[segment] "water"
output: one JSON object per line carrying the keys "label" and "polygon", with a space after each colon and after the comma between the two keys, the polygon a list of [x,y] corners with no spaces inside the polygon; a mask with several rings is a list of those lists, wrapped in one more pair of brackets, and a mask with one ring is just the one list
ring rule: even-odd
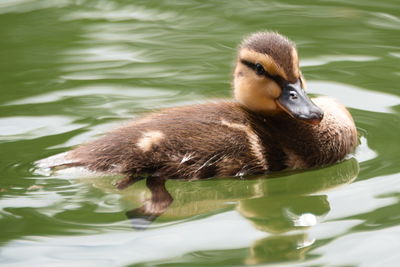
{"label": "water", "polygon": [[[400,183],[399,136],[400,126],[399,68],[400,48],[399,44],[400,12],[398,1],[289,1],[98,1],[2,0],[0,4],[0,215],[0,265],[8,266],[241,266],[254,264],[280,266],[398,266],[400,259]],[[67,150],[145,112],[164,107],[206,102],[211,99],[231,97],[230,82],[236,47],[244,35],[262,29],[273,29],[285,34],[297,43],[303,72],[307,80],[310,93],[334,96],[347,106],[355,119],[360,135],[361,144],[354,155],[344,162],[326,168],[256,177],[252,179],[215,179],[194,182],[168,181],[166,185],[175,202],[144,231],[127,218],[126,212],[139,208],[150,195],[143,182],[119,191],[112,184],[118,177],[84,178],[72,175],[56,176],[39,175],[34,168],[35,161]]]}

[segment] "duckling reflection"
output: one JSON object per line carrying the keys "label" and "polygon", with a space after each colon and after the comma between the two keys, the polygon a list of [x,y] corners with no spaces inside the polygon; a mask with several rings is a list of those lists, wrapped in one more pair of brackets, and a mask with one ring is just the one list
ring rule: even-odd
{"label": "duckling reflection", "polygon": [[[244,217],[253,223],[255,227],[263,231],[277,234],[296,229],[302,229],[312,226],[322,219],[331,209],[326,195],[315,193],[331,189],[344,184],[351,183],[357,176],[359,169],[357,160],[352,158],[341,163],[322,169],[318,169],[297,173],[283,173],[279,175],[254,177],[250,179],[214,179],[203,181],[190,181],[168,180],[168,184],[159,179],[137,182],[134,187],[129,187],[119,190],[115,189],[107,179],[96,179],[90,180],[95,186],[107,191],[120,194],[125,201],[135,208],[127,212],[127,216],[139,227],[144,227],[160,216],[159,222],[170,222],[187,219],[200,215],[214,214],[222,210],[235,209]],[[279,177],[279,179],[265,179]]]}
{"label": "duckling reflection", "polygon": [[[330,205],[326,195],[316,193],[328,190],[338,186],[352,182],[357,177],[359,170],[359,164],[354,158],[340,164],[321,170],[317,170],[312,173],[301,173],[289,179],[279,179],[279,186],[271,186],[272,182],[267,189],[265,184],[257,184],[260,186],[259,191],[264,192],[264,195],[256,198],[248,199],[244,199],[238,202],[237,209],[246,219],[250,220],[257,229],[274,234],[274,235],[258,240],[250,247],[248,256],[245,262],[248,264],[255,264],[302,260],[315,240],[309,237],[305,231],[300,234],[287,235],[288,231],[306,229],[315,225],[320,221],[330,212]],[[278,188],[283,188],[282,192]]]}
{"label": "duckling reflection", "polygon": [[127,217],[131,219],[134,226],[136,229],[144,228],[150,223],[167,210],[171,203],[172,203],[173,199],[169,193],[166,189],[165,184],[166,179],[152,179],[150,176],[146,181],[147,188],[150,189],[151,194],[151,198],[147,201],[141,207],[131,210],[126,213]]}

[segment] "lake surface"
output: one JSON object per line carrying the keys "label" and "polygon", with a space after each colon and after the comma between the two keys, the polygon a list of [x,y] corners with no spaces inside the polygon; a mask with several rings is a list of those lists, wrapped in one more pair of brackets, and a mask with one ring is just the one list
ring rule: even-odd
{"label": "lake surface", "polygon": [[[352,1],[178,1],[2,0],[0,7],[0,266],[240,266],[253,265],[270,266],[400,266],[400,231],[400,6],[397,0],[374,1],[368,0]],[[355,119],[360,136],[360,145],[355,153],[344,162],[324,168],[298,172],[288,172],[243,179],[214,179],[192,182],[168,181],[166,186],[174,201],[167,211],[144,229],[126,214],[142,205],[150,195],[143,181],[123,190],[117,190],[113,184],[119,177],[87,178],[73,174],[55,175],[40,172],[35,167],[34,161],[65,151],[146,112],[166,107],[205,102],[215,99],[231,97],[230,81],[237,45],[246,34],[265,29],[279,31],[297,43],[303,71],[311,94],[333,96],[346,105]]]}

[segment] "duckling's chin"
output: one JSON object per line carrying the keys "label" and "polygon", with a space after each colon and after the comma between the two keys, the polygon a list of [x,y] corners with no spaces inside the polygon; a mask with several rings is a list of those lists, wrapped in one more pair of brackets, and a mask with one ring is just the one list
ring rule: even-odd
{"label": "duckling's chin", "polygon": [[322,120],[304,120],[298,119],[298,120],[307,124],[313,125],[317,125],[321,123]]}

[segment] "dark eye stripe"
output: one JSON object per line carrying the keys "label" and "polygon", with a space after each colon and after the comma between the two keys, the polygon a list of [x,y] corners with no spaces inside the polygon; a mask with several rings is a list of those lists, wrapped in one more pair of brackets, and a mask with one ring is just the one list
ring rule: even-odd
{"label": "dark eye stripe", "polygon": [[266,72],[262,65],[258,63],[256,64],[255,65],[257,75],[265,75],[266,73]]}
{"label": "dark eye stripe", "polygon": [[284,78],[283,78],[278,75],[273,75],[269,74],[263,67],[263,73],[261,73],[260,68],[261,67],[257,66],[261,64],[256,64],[243,59],[239,60],[245,65],[255,71],[258,75],[262,75],[269,78],[273,80],[281,87],[282,87],[287,84],[287,83]]}

